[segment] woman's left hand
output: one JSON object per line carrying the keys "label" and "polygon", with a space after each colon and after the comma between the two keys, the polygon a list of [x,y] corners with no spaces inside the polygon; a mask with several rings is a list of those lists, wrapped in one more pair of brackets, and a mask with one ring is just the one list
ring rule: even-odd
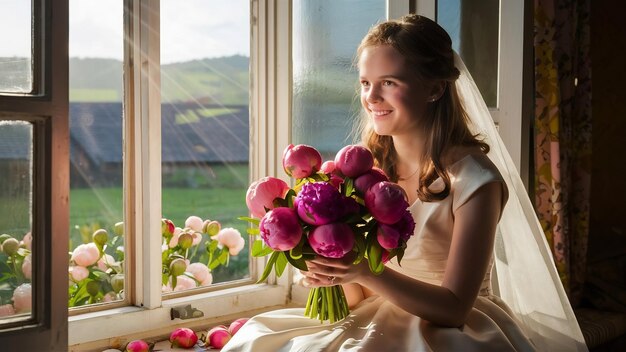
{"label": "woman's left hand", "polygon": [[359,264],[353,264],[354,256],[350,253],[342,258],[335,259],[331,258],[319,257],[306,262],[309,271],[300,271],[305,276],[303,285],[307,287],[324,287],[352,283],[358,283],[360,278],[369,272],[369,268],[366,260],[362,260]]}

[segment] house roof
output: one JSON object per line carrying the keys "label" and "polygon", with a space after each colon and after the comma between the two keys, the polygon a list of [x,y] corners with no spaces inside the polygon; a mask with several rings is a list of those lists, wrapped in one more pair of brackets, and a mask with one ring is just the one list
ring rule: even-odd
{"label": "house roof", "polygon": [[[208,162],[247,162],[249,153],[248,106],[228,106],[185,104],[163,104],[161,108],[162,120],[162,162],[179,163]],[[122,103],[71,103],[70,108],[70,126],[72,138],[71,152],[73,158],[80,149],[84,150],[88,157],[95,163],[120,163],[122,159]]]}
{"label": "house roof", "polygon": [[0,160],[26,160],[31,158],[32,152],[32,126],[29,122],[13,121],[0,121]]}

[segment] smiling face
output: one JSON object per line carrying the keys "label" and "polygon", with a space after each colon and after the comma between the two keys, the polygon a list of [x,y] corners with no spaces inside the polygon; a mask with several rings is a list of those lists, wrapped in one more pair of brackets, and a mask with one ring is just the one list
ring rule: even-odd
{"label": "smiling face", "polygon": [[388,45],[366,47],[361,53],[358,65],[359,69],[361,89],[361,103],[372,120],[375,132],[380,135],[396,136],[408,133],[414,133],[419,131],[419,121],[426,113],[428,104],[431,97],[432,85],[419,79],[416,73],[408,69],[405,58],[394,48]]}

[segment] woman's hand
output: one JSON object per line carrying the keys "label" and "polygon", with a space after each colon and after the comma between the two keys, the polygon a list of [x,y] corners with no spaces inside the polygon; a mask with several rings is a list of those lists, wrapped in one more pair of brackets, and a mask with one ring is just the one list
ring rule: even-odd
{"label": "woman's hand", "polygon": [[358,283],[363,276],[369,274],[369,268],[366,260],[362,260],[359,264],[353,264],[354,258],[354,254],[350,253],[342,258],[337,259],[320,257],[314,259],[306,262],[309,271],[300,271],[305,277],[302,284],[306,287],[324,287],[352,283]]}

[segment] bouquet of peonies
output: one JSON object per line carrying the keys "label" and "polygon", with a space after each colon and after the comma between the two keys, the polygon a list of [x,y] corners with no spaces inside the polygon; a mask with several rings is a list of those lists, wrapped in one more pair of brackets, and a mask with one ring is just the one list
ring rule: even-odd
{"label": "bouquet of peonies", "polygon": [[[246,194],[246,202],[252,217],[240,217],[254,225],[247,232],[262,237],[252,243],[252,256],[270,256],[259,282],[264,281],[273,269],[279,277],[288,263],[301,270],[308,271],[306,261],[316,256],[331,258],[341,258],[354,251],[354,265],[366,259],[372,272],[378,274],[383,271],[385,262],[396,256],[401,260],[407,241],[413,234],[415,224],[410,213],[406,194],[400,186],[389,181],[383,171],[373,166],[373,157],[370,151],[362,146],[350,145],[341,149],[333,161],[322,162],[322,157],[315,148],[305,145],[289,145],[284,152],[282,161],[285,172],[296,180],[293,189],[282,180],[272,177],[265,177],[251,184]],[[310,318],[333,322],[343,319],[350,313],[341,285],[311,289],[305,311]]]}

